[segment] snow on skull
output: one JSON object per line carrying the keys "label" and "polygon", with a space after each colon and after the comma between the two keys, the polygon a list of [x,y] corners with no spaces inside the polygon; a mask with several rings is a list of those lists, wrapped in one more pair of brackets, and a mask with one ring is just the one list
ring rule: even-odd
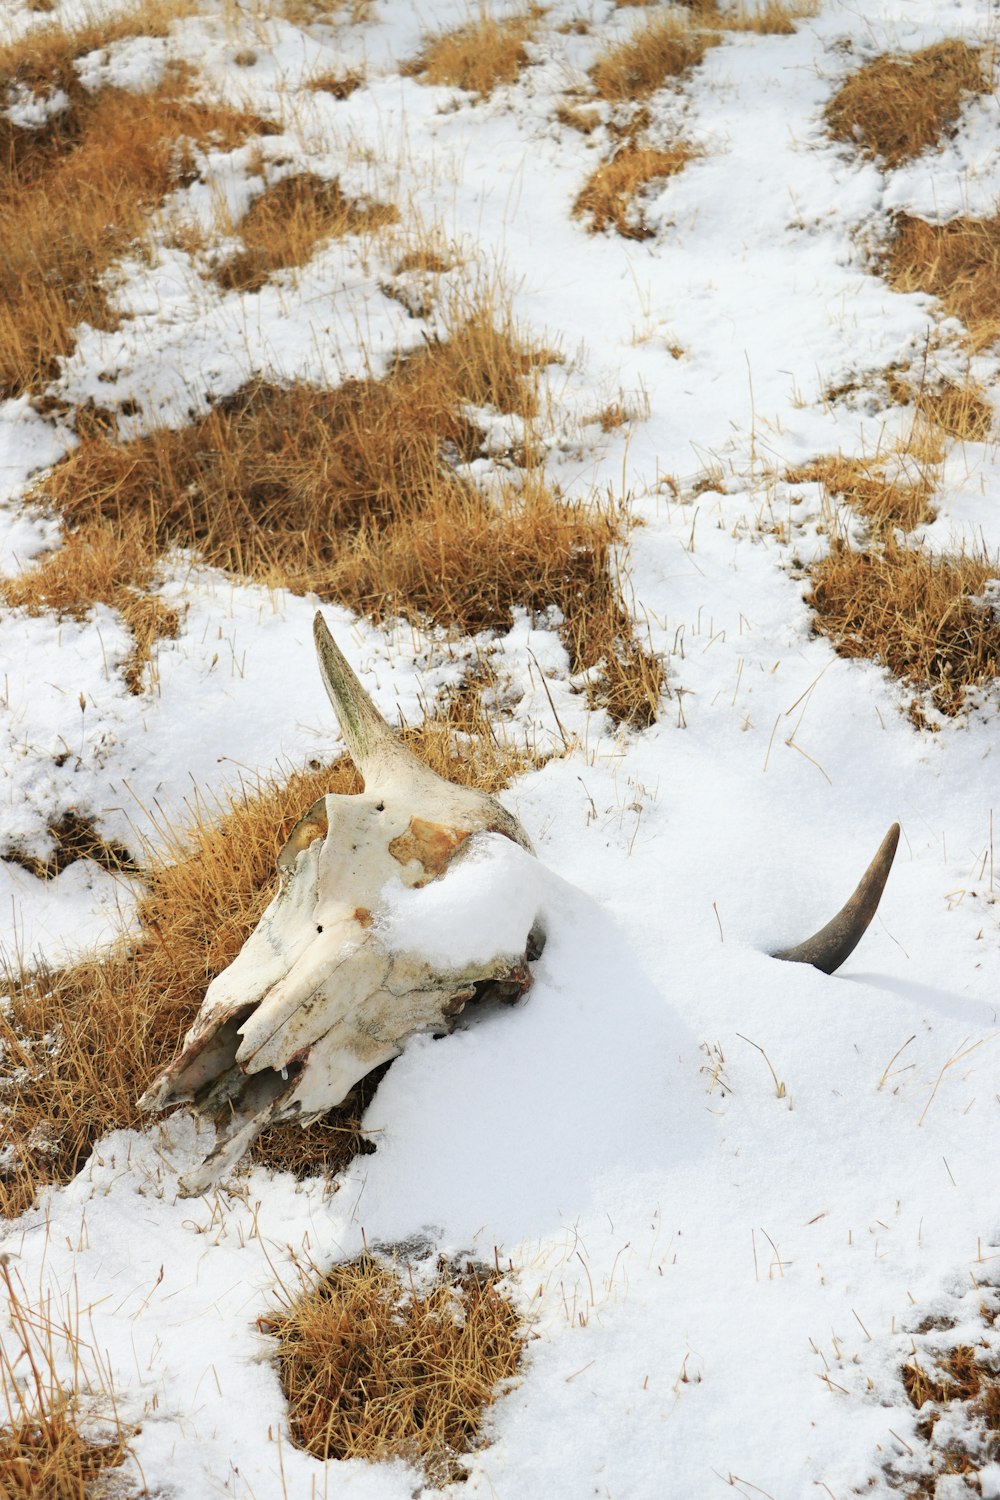
{"label": "snow on skull", "polygon": [[[239,1160],[265,1126],[294,1118],[305,1125],[340,1103],[359,1079],[400,1052],[414,1033],[446,1033],[468,1000],[484,993],[515,1001],[532,985],[529,961],[540,953],[544,939],[537,915],[541,886],[530,874],[533,850],[521,824],[492,795],[448,783],[418,760],[381,717],[317,613],[314,632],[322,676],[365,789],[358,795],[327,794],[296,823],[278,858],[279,890],[233,963],[214,979],[180,1053],[140,1099],[140,1106],[153,1112],[186,1102],[217,1125],[214,1151],[180,1183],[185,1194],[203,1193]],[[423,898],[418,893],[437,881],[444,884]]]}

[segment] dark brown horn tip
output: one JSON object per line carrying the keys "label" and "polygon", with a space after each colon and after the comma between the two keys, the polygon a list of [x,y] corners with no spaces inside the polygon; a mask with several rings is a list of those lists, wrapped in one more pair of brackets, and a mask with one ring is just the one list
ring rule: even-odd
{"label": "dark brown horn tip", "polygon": [[812,936],[794,947],[775,953],[774,957],[782,960],[809,964],[831,975],[849,956],[863,936],[875,914],[891,868],[900,836],[900,824],[894,823],[885,836],[876,854],[850,899],[832,920]]}

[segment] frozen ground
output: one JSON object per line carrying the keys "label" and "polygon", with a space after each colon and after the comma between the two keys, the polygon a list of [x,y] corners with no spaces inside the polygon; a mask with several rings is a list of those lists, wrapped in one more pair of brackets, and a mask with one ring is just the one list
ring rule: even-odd
{"label": "frozen ground", "polygon": [[[197,60],[206,89],[285,123],[263,147],[398,204],[465,249],[458,279],[499,269],[519,320],[568,359],[548,373],[554,420],[547,472],[571,494],[612,487],[643,522],[631,539],[635,608],[668,661],[670,696],[656,727],[620,735],[573,690],[557,635],[519,620],[494,659],[520,697],[514,720],[542,746],[559,738],[550,700],[577,747],[506,792],[543,860],[550,938],[528,1002],[443,1041],[415,1044],[387,1075],[366,1119],[379,1148],[353,1165],[336,1195],[255,1169],[209,1201],[176,1201],[176,1179],[195,1154],[190,1124],[106,1138],[80,1177],[4,1234],[28,1289],[78,1297],[96,1348],[106,1352],[150,1491],[183,1499],[342,1495],[404,1500],[420,1483],[407,1464],[319,1463],[293,1449],[268,1339],[255,1328],[297,1255],[324,1265],[370,1244],[424,1237],[441,1249],[511,1260],[536,1329],[523,1381],[491,1414],[492,1445],[472,1457],[465,1495],[515,1500],[703,1500],[726,1491],[781,1500],[889,1493],[886,1467],[905,1473],[919,1443],[899,1374],[918,1324],[944,1317],[966,1343],[986,1337],[976,1284],[995,1280],[1000,1250],[999,894],[993,848],[998,743],[995,693],[931,734],[906,719],[907,694],[874,665],[843,661],[811,631],[801,567],[825,547],[817,486],[789,490],[773,475],[822,452],[868,453],[907,429],[913,412],[824,400],[827,387],[921,357],[940,318],[930,297],[897,295],[866,269],[865,247],[899,207],[934,218],[992,210],[1000,189],[995,96],[970,103],[953,142],[888,174],[824,137],[821,106],[857,59],[950,36],[995,37],[996,11],[983,0],[828,0],[790,36],[733,35],[711,51],[683,88],[653,95],[653,128],[703,148],[646,210],[656,235],[644,243],[588,234],[569,210],[605,143],[557,123],[554,108],[609,37],[628,32],[644,13],[566,0],[550,4],[523,77],[485,102],[399,76],[426,28],[466,19],[466,5],[377,0],[367,23],[312,27],[215,15],[210,2],[166,43],[130,42],[93,66],[152,78],[169,51]],[[130,647],[122,621],[103,606],[83,623],[0,615],[0,823],[5,837],[44,854],[47,824],[76,808],[117,840],[151,834],[150,810],[176,817],[195,786],[207,793],[334,749],[335,733],[310,650],[312,601],[245,587],[179,559],[166,590],[185,610],[179,638],[159,644],[155,692],[130,697],[115,667]],[[423,325],[383,293],[392,253],[344,240],[257,294],[220,293],[180,251],[121,268],[119,331],[84,330],[59,384],[67,397],[134,401],[133,431],[204,407],[254,373],[336,380],[421,337]],[[10,950],[50,956],[108,937],[132,899],[112,877],[76,864],[48,884],[0,862],[0,937]],[[414,721],[458,668],[439,640],[325,613],[382,709]],[[0,408],[0,560],[10,572],[51,543],[56,530],[20,505],[27,479],[72,440],[20,400]],[[904,835],[881,912],[862,947],[834,979],[766,956],[817,927],[840,904],[894,818]],[[930,541],[1000,540],[997,449],[968,444],[949,456]],[[306,91],[308,78],[362,62],[368,82],[345,101]],[[638,420],[609,434],[583,421],[622,393]],[[212,191],[245,198],[245,160],[217,160]],[[196,184],[172,206],[176,215],[206,215],[210,190]],[[958,328],[930,358],[964,373]],[[593,24],[586,36],[556,29],[579,12]],[[1000,1495],[1000,1465],[981,1475],[981,1493]],[[973,1493],[960,1480],[938,1486],[940,1500]],[[973,372],[989,385],[998,363],[984,355]]]}

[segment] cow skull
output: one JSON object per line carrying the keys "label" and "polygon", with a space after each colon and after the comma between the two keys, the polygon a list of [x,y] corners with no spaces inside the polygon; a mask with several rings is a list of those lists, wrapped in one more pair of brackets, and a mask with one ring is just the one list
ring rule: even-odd
{"label": "cow skull", "polygon": [[[150,1112],[186,1102],[216,1123],[215,1149],[179,1184],[184,1195],[203,1193],[234,1165],[266,1125],[294,1119],[306,1125],[342,1102],[356,1081],[401,1052],[408,1038],[419,1032],[445,1033],[469,999],[486,994],[516,1001],[533,983],[527,963],[539,955],[545,939],[523,861],[534,852],[520,822],[489,794],[448,783],[420,762],[384,721],[316,613],[314,631],[321,674],[339,720],[346,745],[365,782],[362,794],[323,796],[297,821],[278,858],[279,889],[234,962],[213,980],[181,1052],[139,1101]],[[442,959],[431,929],[414,908],[400,922],[399,896],[453,876],[490,841],[510,852],[493,865],[508,889],[487,895],[487,920],[463,951],[461,937]],[[854,894],[835,918],[806,941],[773,956],[833,973],[858,943],[874,914],[895,854],[900,828],[893,824]]]}
{"label": "cow skull", "polygon": [[[532,853],[529,839],[517,819],[489,794],[448,783],[419,761],[381,717],[317,613],[314,628],[320,670],[352,758],[365,781],[362,794],[323,796],[297,821],[278,858],[279,889],[234,962],[214,979],[180,1053],[139,1101],[150,1112],[186,1102],[216,1123],[216,1146],[200,1167],[180,1182],[185,1195],[205,1192],[240,1158],[265,1126],[294,1118],[305,1125],[342,1102],[354,1084],[380,1064],[398,1055],[409,1037],[419,1032],[446,1033],[469,998],[487,993],[513,1002],[532,985],[527,961],[539,956],[544,940],[535,912],[519,906],[522,927],[515,941],[509,920],[497,938],[503,948],[456,962],[432,962],[415,949],[392,920],[392,892],[420,888],[444,877],[492,833]],[[506,859],[498,866],[510,876],[517,864]]]}

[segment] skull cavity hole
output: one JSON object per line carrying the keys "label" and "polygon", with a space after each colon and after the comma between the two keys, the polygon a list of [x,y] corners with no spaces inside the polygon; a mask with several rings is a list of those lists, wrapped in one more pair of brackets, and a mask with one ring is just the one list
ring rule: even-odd
{"label": "skull cavity hole", "polygon": [[279,1291],[279,1310],[259,1322],[260,1330],[277,1336],[280,1379],[287,1400],[293,1441],[318,1459],[405,1459],[421,1467],[432,1485],[461,1481],[469,1476],[461,1456],[485,1445],[481,1424],[488,1407],[517,1380],[528,1332],[502,1284],[501,1271],[467,1262],[463,1268],[442,1257],[434,1267],[390,1264],[371,1254],[355,1260],[335,1266],[325,1275],[304,1277],[302,1295],[290,1301]]}
{"label": "skull cavity hole", "polygon": [[326,1178],[331,1183],[356,1157],[373,1154],[377,1145],[362,1129],[362,1118],[392,1062],[388,1062],[375,1069],[356,1084],[342,1104],[306,1127],[294,1119],[264,1129],[251,1150],[251,1160],[273,1170],[290,1172],[299,1180],[314,1177]]}

